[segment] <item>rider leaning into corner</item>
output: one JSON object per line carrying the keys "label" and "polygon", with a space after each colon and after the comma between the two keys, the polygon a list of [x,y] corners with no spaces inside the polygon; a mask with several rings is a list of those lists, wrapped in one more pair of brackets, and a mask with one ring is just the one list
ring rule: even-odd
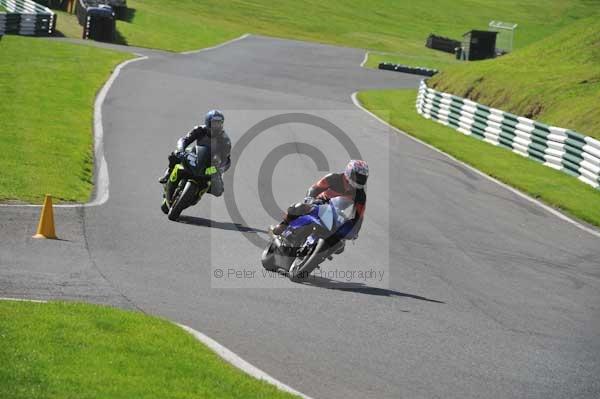
{"label": "rider leaning into corner", "polygon": [[[279,224],[270,228],[274,235],[280,235],[287,227],[291,221],[300,216],[310,213],[314,205],[328,201],[333,198],[340,196],[346,197],[354,202],[355,216],[352,222],[352,229],[345,235],[344,239],[357,239],[363,220],[366,204],[366,194],[365,187],[369,173],[367,162],[362,160],[351,160],[342,173],[332,173],[327,175],[311,186],[307,193],[307,196],[302,203],[297,203],[289,207],[283,221]],[[344,251],[343,241],[339,242],[340,248],[335,252],[338,254]]]}
{"label": "rider leaning into corner", "polygon": [[212,157],[217,156],[221,161],[218,167],[219,173],[214,174],[211,179],[211,184],[208,193],[218,197],[222,195],[224,190],[222,175],[231,165],[230,153],[231,151],[231,141],[223,128],[224,122],[224,117],[223,113],[217,110],[211,110],[205,116],[205,125],[196,126],[189,132],[178,140],[176,150],[171,153],[168,158],[169,165],[164,174],[158,181],[162,184],[166,183],[171,172],[174,166],[181,161],[185,153],[185,149],[196,140],[196,145],[209,147],[210,151]]}

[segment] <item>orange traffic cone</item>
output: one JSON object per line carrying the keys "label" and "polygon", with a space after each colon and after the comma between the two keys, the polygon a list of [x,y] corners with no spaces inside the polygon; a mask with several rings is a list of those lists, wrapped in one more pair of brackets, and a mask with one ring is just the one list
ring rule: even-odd
{"label": "orange traffic cone", "polygon": [[39,238],[56,239],[57,237],[55,233],[54,221],[51,195],[47,194],[42,208],[42,212],[40,218],[37,230],[37,232],[32,238]]}

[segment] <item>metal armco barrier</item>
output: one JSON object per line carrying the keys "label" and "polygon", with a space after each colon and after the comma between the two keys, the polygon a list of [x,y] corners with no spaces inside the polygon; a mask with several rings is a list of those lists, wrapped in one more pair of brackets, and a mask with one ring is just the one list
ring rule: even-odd
{"label": "metal armco barrier", "polygon": [[395,64],[386,62],[383,62],[378,64],[378,69],[385,70],[395,71],[400,72],[420,75],[424,76],[428,76],[430,77],[438,73],[438,70],[434,69],[430,69],[421,67],[413,67],[399,64]]}
{"label": "metal armco barrier", "polygon": [[497,146],[502,146],[518,154],[535,160],[545,165],[576,177],[581,181],[600,190],[600,141],[567,129],[550,126],[536,121],[482,105],[467,99],[430,89],[423,80],[419,89],[416,105],[417,111],[424,117],[454,128],[462,133],[482,140]]}
{"label": "metal armco barrier", "polygon": [[52,35],[55,29],[56,23],[56,14],[46,7],[40,5],[30,0],[0,0],[0,5],[4,7],[8,12],[0,12],[0,35],[4,33],[13,33],[23,35]]}

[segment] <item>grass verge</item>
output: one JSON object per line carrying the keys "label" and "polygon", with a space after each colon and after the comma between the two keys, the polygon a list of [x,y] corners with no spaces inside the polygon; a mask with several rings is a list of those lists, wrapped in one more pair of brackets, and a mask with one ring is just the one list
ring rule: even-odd
{"label": "grass verge", "polygon": [[126,54],[85,46],[54,42],[50,40],[9,35],[4,37],[0,46],[0,91],[4,97],[0,104],[0,171],[0,200],[16,200],[39,204],[47,192],[59,201],[88,202],[93,185],[93,106],[96,93],[108,78],[115,65],[132,56]]}
{"label": "grass verge", "polygon": [[358,96],[359,101],[369,110],[389,110],[390,123],[405,132],[441,150],[499,180],[572,215],[595,226],[600,226],[600,192],[570,176],[506,150],[462,134],[452,129],[422,117],[415,110],[417,90],[377,90],[360,92]]}
{"label": "grass verge", "polygon": [[16,399],[23,398],[139,398],[291,398],[296,396],[285,393],[265,382],[254,379],[220,359],[217,355],[180,328],[167,321],[137,313],[88,304],[59,302],[43,303],[0,301],[0,385],[0,397]]}

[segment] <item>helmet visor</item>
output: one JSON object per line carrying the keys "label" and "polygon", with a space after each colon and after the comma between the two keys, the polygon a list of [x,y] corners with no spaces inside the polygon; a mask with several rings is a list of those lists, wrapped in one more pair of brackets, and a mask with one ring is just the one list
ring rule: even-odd
{"label": "helmet visor", "polygon": [[223,127],[223,121],[224,120],[215,118],[210,121],[210,125],[211,129],[221,130]]}
{"label": "helmet visor", "polygon": [[355,179],[354,179],[357,184],[362,186],[366,184],[368,176],[363,174],[358,174],[358,173],[354,175]]}

